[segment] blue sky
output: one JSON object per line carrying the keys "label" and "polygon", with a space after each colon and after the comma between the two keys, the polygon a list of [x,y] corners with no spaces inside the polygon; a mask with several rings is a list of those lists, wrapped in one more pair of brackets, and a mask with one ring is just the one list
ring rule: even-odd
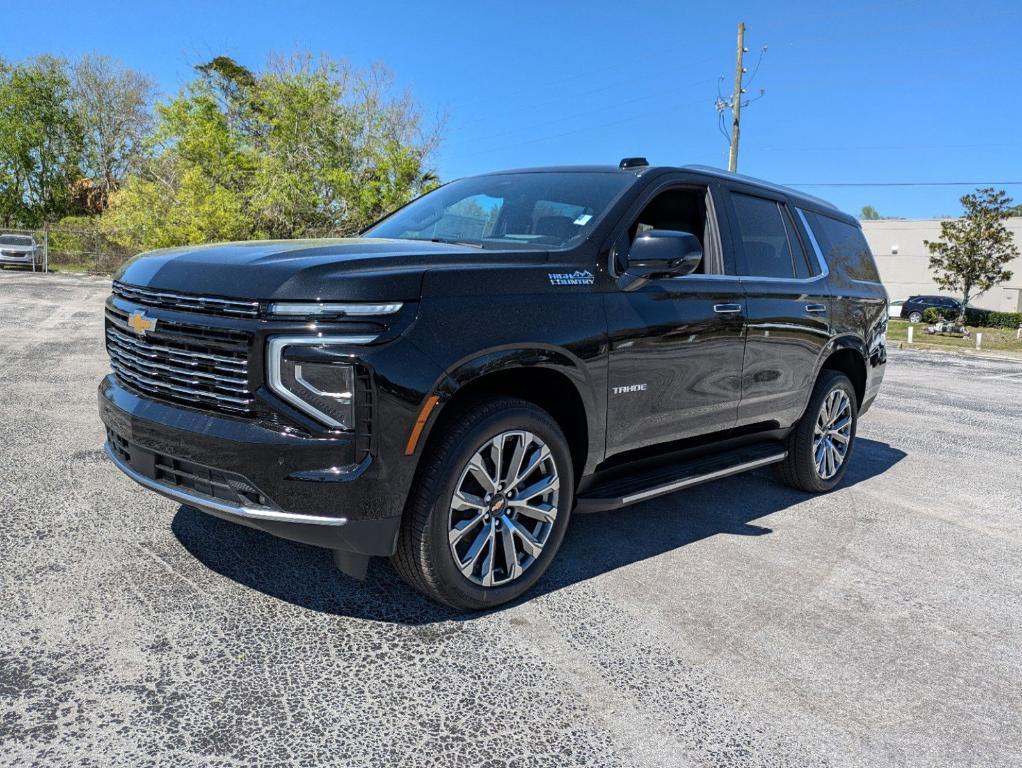
{"label": "blue sky", "polygon": [[[0,55],[15,60],[41,52],[73,56],[90,51],[104,52],[154,76],[165,93],[173,93],[191,74],[191,66],[223,53],[257,69],[269,54],[305,50],[348,59],[359,66],[383,61],[431,112],[447,114],[445,141],[436,163],[443,179],[494,169],[558,163],[616,162],[621,156],[646,155],[653,163],[726,165],[727,144],[719,132],[714,106],[720,74],[726,94],[733,78],[736,23],[745,20],[751,70],[763,45],[769,46],[750,95],[765,87],[766,95],[744,112],[739,171],[783,183],[1022,181],[1022,61],[1015,50],[1022,16],[1019,2],[858,2],[839,5],[819,2],[566,2],[519,0],[512,2],[217,2],[77,3],[4,1],[1,13],[6,29]],[[959,212],[958,198],[968,187],[804,187],[852,212],[870,203],[886,215],[921,217]],[[1010,186],[1008,192],[1022,201],[1022,186]]]}

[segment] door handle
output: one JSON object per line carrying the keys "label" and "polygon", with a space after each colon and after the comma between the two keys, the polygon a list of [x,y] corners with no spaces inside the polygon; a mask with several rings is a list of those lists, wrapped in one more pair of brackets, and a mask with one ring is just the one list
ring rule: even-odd
{"label": "door handle", "polygon": [[827,311],[826,305],[822,304],[807,304],[805,307],[806,312],[813,313],[823,313]]}
{"label": "door handle", "polygon": [[722,314],[741,313],[743,305],[735,303],[727,303],[725,304],[715,304],[713,308],[714,312]]}

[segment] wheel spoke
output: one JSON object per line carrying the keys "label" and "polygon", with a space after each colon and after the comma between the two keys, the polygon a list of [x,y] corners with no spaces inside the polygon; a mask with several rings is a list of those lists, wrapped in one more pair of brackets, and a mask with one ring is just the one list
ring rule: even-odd
{"label": "wheel spoke", "polygon": [[512,500],[508,502],[508,506],[516,511],[520,514],[546,523],[553,523],[556,517],[556,509],[547,504],[541,506],[528,504],[526,501],[520,501]]}
{"label": "wheel spoke", "polygon": [[522,543],[522,547],[525,553],[533,557],[538,557],[541,553],[544,545],[535,538],[523,527],[519,525],[505,514],[501,520]]}
{"label": "wheel spoke", "polygon": [[557,476],[552,475],[550,476],[544,476],[539,480],[533,484],[523,489],[515,495],[516,499],[526,501],[559,488],[559,480]]}
{"label": "wheel spoke", "polygon": [[495,532],[495,523],[491,522],[487,530],[487,554],[481,566],[480,576],[484,587],[492,586],[494,582],[494,572],[496,551]]}
{"label": "wheel spoke", "polygon": [[519,483],[525,479],[544,461],[551,456],[549,449],[546,445],[542,445],[530,457],[525,467],[516,475],[515,479],[508,484],[507,489],[515,489]]}
{"label": "wheel spoke", "polygon": [[485,517],[485,511],[480,511],[477,515],[470,519],[459,522],[449,531],[449,541],[452,546],[457,545],[465,536],[473,528]]}
{"label": "wheel spoke", "polygon": [[452,501],[452,508],[458,511],[476,510],[481,511],[485,511],[487,506],[483,499],[475,495],[459,490],[454,493]]}
{"label": "wheel spoke", "polygon": [[495,481],[498,486],[501,484],[503,468],[503,459],[504,445],[506,434],[500,434],[491,441],[490,456],[495,469],[494,474]]}
{"label": "wheel spoke", "polygon": [[511,579],[517,578],[521,573],[521,567],[518,560],[518,554],[515,545],[512,529],[505,524],[500,531],[501,541],[503,549],[507,576]]}
{"label": "wheel spoke", "polygon": [[492,541],[492,536],[494,528],[494,524],[492,522],[482,528],[466,554],[466,558],[460,562],[459,566],[462,573],[470,578],[475,567],[486,547],[487,543]]}
{"label": "wheel spoke", "polygon": [[533,440],[533,436],[529,432],[517,433],[518,439],[510,461],[505,479],[507,488],[512,488],[517,481],[527,449]]}
{"label": "wheel spoke", "polygon": [[834,431],[829,436],[830,438],[838,441],[843,444],[847,444],[849,441],[848,437],[840,432]]}
{"label": "wheel spoke", "polygon": [[492,493],[497,491],[497,484],[494,478],[489,474],[489,470],[486,468],[481,456],[477,453],[471,459],[468,466],[468,470],[486,491]]}

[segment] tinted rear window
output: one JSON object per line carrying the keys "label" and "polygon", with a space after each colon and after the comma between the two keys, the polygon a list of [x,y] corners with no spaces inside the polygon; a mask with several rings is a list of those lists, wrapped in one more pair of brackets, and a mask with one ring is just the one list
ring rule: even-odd
{"label": "tinted rear window", "polygon": [[879,274],[865,238],[860,228],[822,214],[805,211],[806,216],[831,271],[839,273],[854,280],[880,283]]}
{"label": "tinted rear window", "polygon": [[792,246],[780,206],[774,201],[734,192],[732,196],[736,212],[746,263],[744,273],[750,276],[780,278],[794,278],[796,273],[793,258]]}

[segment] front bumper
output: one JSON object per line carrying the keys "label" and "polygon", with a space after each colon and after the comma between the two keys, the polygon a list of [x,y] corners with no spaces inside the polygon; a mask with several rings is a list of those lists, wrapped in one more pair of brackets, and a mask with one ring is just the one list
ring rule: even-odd
{"label": "front bumper", "polygon": [[313,438],[290,431],[275,430],[256,422],[217,416],[148,399],[128,390],[112,376],[105,377],[99,388],[99,413],[108,431],[107,453],[118,468],[140,484],[186,506],[290,540],[361,555],[388,556],[394,553],[401,516],[397,501],[390,496],[370,455],[357,463],[354,437]]}
{"label": "front bumper", "polygon": [[0,264],[15,265],[31,265],[35,264],[35,255],[31,253],[17,254],[12,254],[0,253]]}

